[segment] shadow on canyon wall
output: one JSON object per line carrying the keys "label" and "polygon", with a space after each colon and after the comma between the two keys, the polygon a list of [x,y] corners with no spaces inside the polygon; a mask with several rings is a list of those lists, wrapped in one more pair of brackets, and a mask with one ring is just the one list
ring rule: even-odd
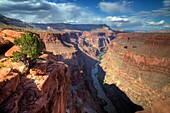
{"label": "shadow on canyon wall", "polygon": [[[98,67],[99,71],[99,75],[98,73],[99,78],[98,79],[106,95],[110,100],[115,107],[118,113],[133,113],[137,111],[143,110],[143,107],[132,102],[126,94],[122,91],[115,85],[114,84],[110,85],[106,84],[102,84],[104,83],[104,79],[105,73],[101,66]],[[84,52],[80,50],[77,46],[78,45],[74,45],[76,48],[78,52],[77,53],[79,62],[83,65],[83,72],[84,70],[86,77],[87,75],[88,80],[85,80],[85,85],[86,87],[89,91],[92,97],[96,99],[97,92],[95,93],[91,91],[95,89],[93,85],[93,81],[91,75],[91,71],[92,69],[98,61],[89,56]],[[99,106],[103,108],[103,106],[106,104],[101,102],[99,105]]]}
{"label": "shadow on canyon wall", "polygon": [[132,102],[128,96],[114,84],[108,85],[110,84],[105,84],[104,81],[104,77],[106,73],[102,68],[101,66],[98,66],[99,71],[98,74],[98,79],[106,95],[110,100],[115,107],[118,113],[136,113],[134,112],[143,110],[143,107]]}
{"label": "shadow on canyon wall", "polygon": [[[104,79],[105,73],[101,66],[98,67],[99,70],[98,79],[106,95],[110,100],[115,107],[118,113],[133,113],[137,111],[143,110],[143,107],[132,102],[126,94],[122,91],[114,84],[111,85],[107,84],[102,84],[104,83]],[[92,97],[96,99],[97,91],[92,93],[92,89],[93,90],[95,89],[93,85],[93,81],[91,75],[91,71],[92,69],[98,61],[94,59],[81,50],[79,48],[77,44],[74,44],[72,43],[76,49],[77,50],[77,54],[78,58],[77,58],[83,67],[83,71],[87,77],[84,78],[89,79],[84,81],[84,83],[86,87],[89,91]],[[103,107],[105,104],[101,102],[99,105],[99,106]],[[70,43],[70,39],[69,39],[65,42]],[[109,38],[113,39],[116,37],[111,37]],[[77,40],[78,38],[76,37],[75,39]],[[99,34],[102,35],[106,35],[104,34]],[[74,37],[76,36],[71,36]]]}

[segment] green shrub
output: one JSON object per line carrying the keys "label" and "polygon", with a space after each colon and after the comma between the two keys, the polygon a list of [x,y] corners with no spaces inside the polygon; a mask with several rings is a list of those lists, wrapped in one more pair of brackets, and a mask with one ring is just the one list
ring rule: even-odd
{"label": "green shrub", "polygon": [[4,67],[4,64],[0,62],[0,67]]}
{"label": "green shrub", "polygon": [[29,62],[39,57],[39,56],[43,49],[43,46],[41,41],[38,36],[39,35],[34,34],[30,32],[26,32],[28,33],[22,35],[21,38],[18,38],[14,40],[14,44],[17,46],[19,46],[20,50],[20,52],[13,52],[13,57],[12,61],[21,61],[25,63],[28,61]]}

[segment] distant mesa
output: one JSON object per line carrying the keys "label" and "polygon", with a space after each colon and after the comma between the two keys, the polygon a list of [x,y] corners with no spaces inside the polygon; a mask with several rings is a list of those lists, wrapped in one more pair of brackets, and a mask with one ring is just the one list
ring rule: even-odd
{"label": "distant mesa", "polygon": [[34,23],[30,24],[25,22],[23,22],[19,20],[6,17],[0,14],[0,26],[2,27],[4,24],[10,26],[8,25],[13,26],[15,26],[25,28],[32,28],[40,30],[56,30],[60,31],[69,30],[87,31],[89,31],[98,29],[109,30],[113,30],[110,27],[105,24],[76,24],[60,23]]}
{"label": "distant mesa", "polygon": [[85,31],[89,31],[93,30],[101,28],[99,29],[106,29],[111,30],[111,28],[105,24],[73,24],[59,23],[43,23],[41,24],[37,23],[32,24],[37,28],[40,29],[47,30],[52,28],[53,29],[61,31],[66,29],[73,30]]}

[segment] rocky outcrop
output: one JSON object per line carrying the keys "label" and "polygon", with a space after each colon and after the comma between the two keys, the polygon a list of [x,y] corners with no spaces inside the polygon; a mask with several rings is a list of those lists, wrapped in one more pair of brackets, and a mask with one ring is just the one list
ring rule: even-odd
{"label": "rocky outcrop", "polygon": [[[0,54],[2,54],[6,53],[6,56],[12,56],[13,51],[18,50],[20,50],[16,47],[14,45],[13,42],[15,38],[17,38],[21,37],[22,34],[24,34],[24,32],[20,32],[12,30],[4,29],[6,30],[1,30],[0,33]],[[12,48],[11,48],[13,46],[15,47]],[[9,51],[10,48],[12,49],[10,50]]]}
{"label": "rocky outcrop", "polygon": [[12,57],[13,56],[13,52],[14,52],[18,51],[19,53],[20,49],[18,46],[14,46],[8,50],[5,54],[6,57]]}
{"label": "rocky outcrop", "polygon": [[158,100],[170,100],[170,83],[169,85],[170,79],[170,43],[170,34],[166,34],[138,33],[121,33],[116,36],[116,38],[111,43],[107,52],[100,64],[103,69],[106,73],[104,80],[104,83],[109,85],[113,84],[115,85],[120,89],[125,92],[125,93],[132,101],[133,102],[144,107],[145,108],[151,108],[154,102]]}
{"label": "rocky outcrop", "polygon": [[37,61],[37,63],[29,70],[27,69],[25,65],[20,62],[16,63],[11,61],[7,59],[5,60],[1,60],[1,63],[3,63],[3,67],[0,67],[0,74],[1,72],[0,79],[0,111],[2,112],[13,113],[19,112],[38,113],[36,112],[43,113],[43,112],[50,113],[65,113],[66,111],[66,107],[68,98],[68,94],[70,83],[69,74],[69,70],[68,66],[61,62],[57,62],[54,58],[52,54],[45,54],[40,57],[44,59],[44,60]]}
{"label": "rocky outcrop", "polygon": [[0,36],[5,40],[7,40],[11,42],[13,42],[15,38],[17,38],[21,37],[22,34],[24,34],[24,32],[21,32],[12,30],[4,29],[6,30],[2,30],[0,33]]}

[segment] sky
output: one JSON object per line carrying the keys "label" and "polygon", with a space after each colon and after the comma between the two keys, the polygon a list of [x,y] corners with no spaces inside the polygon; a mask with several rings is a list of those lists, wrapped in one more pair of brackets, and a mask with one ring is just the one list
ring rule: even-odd
{"label": "sky", "polygon": [[28,23],[62,23],[83,24],[106,24],[112,28],[112,29],[119,30],[170,30],[170,0],[0,0],[0,14],[12,18],[18,19]]}

